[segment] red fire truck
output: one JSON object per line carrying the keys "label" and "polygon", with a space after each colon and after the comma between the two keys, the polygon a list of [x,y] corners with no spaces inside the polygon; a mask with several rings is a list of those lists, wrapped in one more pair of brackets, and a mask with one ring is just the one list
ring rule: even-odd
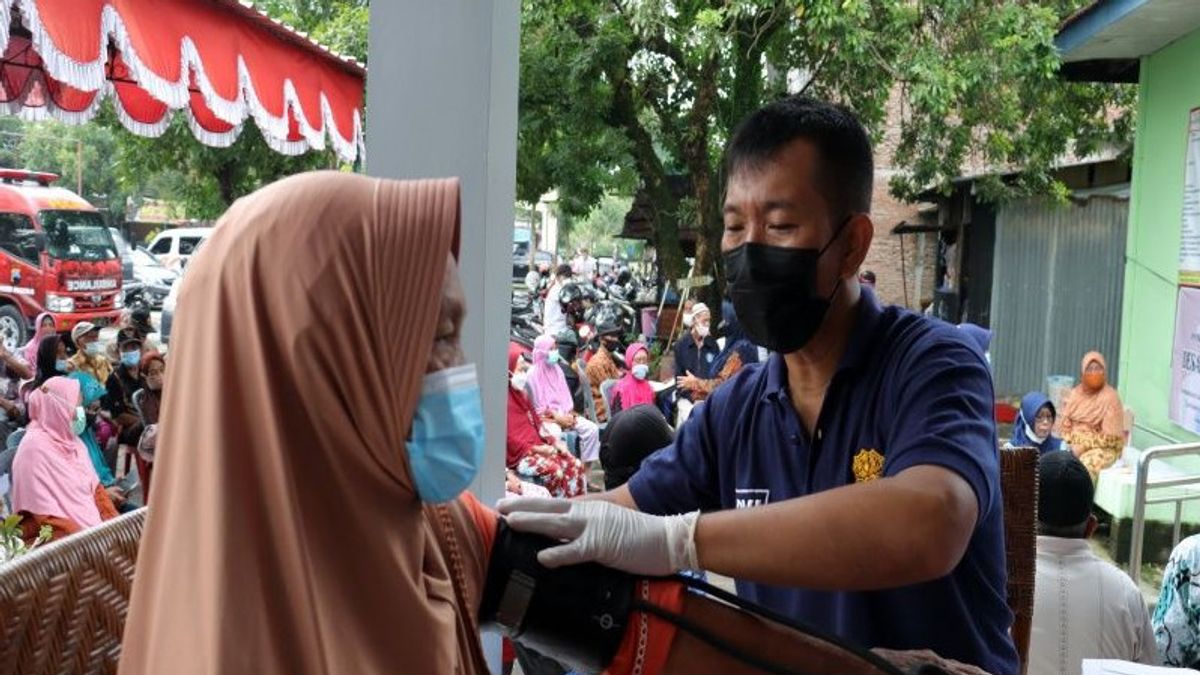
{"label": "red fire truck", "polygon": [[28,340],[36,317],[45,311],[53,314],[59,332],[67,332],[79,322],[86,321],[102,326],[115,324],[123,308],[122,269],[117,247],[101,214],[89,203],[71,191],[53,186],[59,177],[53,174],[0,168],[0,343],[11,350]]}

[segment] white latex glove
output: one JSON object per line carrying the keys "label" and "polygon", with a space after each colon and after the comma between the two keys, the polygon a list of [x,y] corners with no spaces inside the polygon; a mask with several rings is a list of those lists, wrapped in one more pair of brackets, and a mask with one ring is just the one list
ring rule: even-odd
{"label": "white latex glove", "polygon": [[514,530],[537,534],[565,541],[563,545],[545,549],[538,554],[539,562],[549,568],[591,562],[639,575],[652,576],[665,576],[681,570],[699,568],[695,542],[695,531],[699,512],[675,516],[652,516],[601,501],[571,501],[559,499],[519,498],[500,501],[498,508]]}

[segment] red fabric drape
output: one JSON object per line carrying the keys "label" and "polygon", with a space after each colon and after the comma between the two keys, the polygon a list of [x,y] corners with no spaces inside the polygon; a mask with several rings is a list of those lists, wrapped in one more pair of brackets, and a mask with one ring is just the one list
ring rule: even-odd
{"label": "red fabric drape", "polygon": [[112,92],[123,124],[135,133],[152,136],[163,133],[173,110],[186,110],[194,133],[201,141],[218,146],[231,144],[246,119],[253,119],[274,149],[292,154],[331,146],[344,161],[354,161],[361,149],[365,67],[330,52],[234,0],[19,0],[0,4],[0,21],[18,20],[18,29],[2,37],[4,58],[0,66],[0,101],[29,116],[50,115],[76,124],[91,118],[99,98]]}

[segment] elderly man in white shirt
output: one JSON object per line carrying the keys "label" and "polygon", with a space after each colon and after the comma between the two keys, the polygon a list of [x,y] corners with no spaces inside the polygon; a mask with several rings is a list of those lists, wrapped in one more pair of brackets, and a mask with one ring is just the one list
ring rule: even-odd
{"label": "elderly man in white shirt", "polygon": [[1069,451],[1053,451],[1042,455],[1039,464],[1039,523],[1034,609],[1028,673],[1081,673],[1083,659],[1115,659],[1152,664],[1158,663],[1157,648],[1145,601],[1133,581],[1115,566],[1094,554],[1087,540],[1096,528],[1096,519],[1091,513],[1095,489],[1086,468]]}

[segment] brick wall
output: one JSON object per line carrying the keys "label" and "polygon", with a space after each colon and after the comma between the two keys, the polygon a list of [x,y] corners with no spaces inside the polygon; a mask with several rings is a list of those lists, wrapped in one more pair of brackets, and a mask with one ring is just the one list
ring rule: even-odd
{"label": "brick wall", "polygon": [[918,253],[918,235],[912,234],[900,235],[892,234],[890,230],[903,220],[911,223],[920,222],[920,215],[916,206],[898,201],[888,191],[887,182],[891,172],[877,170],[872,212],[871,216],[875,226],[874,242],[861,269],[874,271],[877,281],[877,292],[883,302],[919,309],[921,301],[932,296],[936,249],[936,234],[925,234],[924,268],[921,281],[922,289],[916,289],[918,264],[923,260]]}
{"label": "brick wall", "polygon": [[892,160],[899,140],[901,113],[899,97],[894,92],[888,104],[888,116],[880,139],[875,146],[875,181],[871,216],[875,226],[875,238],[862,269],[875,272],[877,280],[877,292],[883,302],[908,306],[920,310],[922,301],[932,297],[936,255],[936,235],[926,233],[923,256],[924,266],[920,289],[916,288],[918,264],[922,257],[918,251],[918,235],[892,235],[891,230],[902,221],[916,223],[922,221],[917,205],[901,202],[890,195],[888,183],[897,171]]}

